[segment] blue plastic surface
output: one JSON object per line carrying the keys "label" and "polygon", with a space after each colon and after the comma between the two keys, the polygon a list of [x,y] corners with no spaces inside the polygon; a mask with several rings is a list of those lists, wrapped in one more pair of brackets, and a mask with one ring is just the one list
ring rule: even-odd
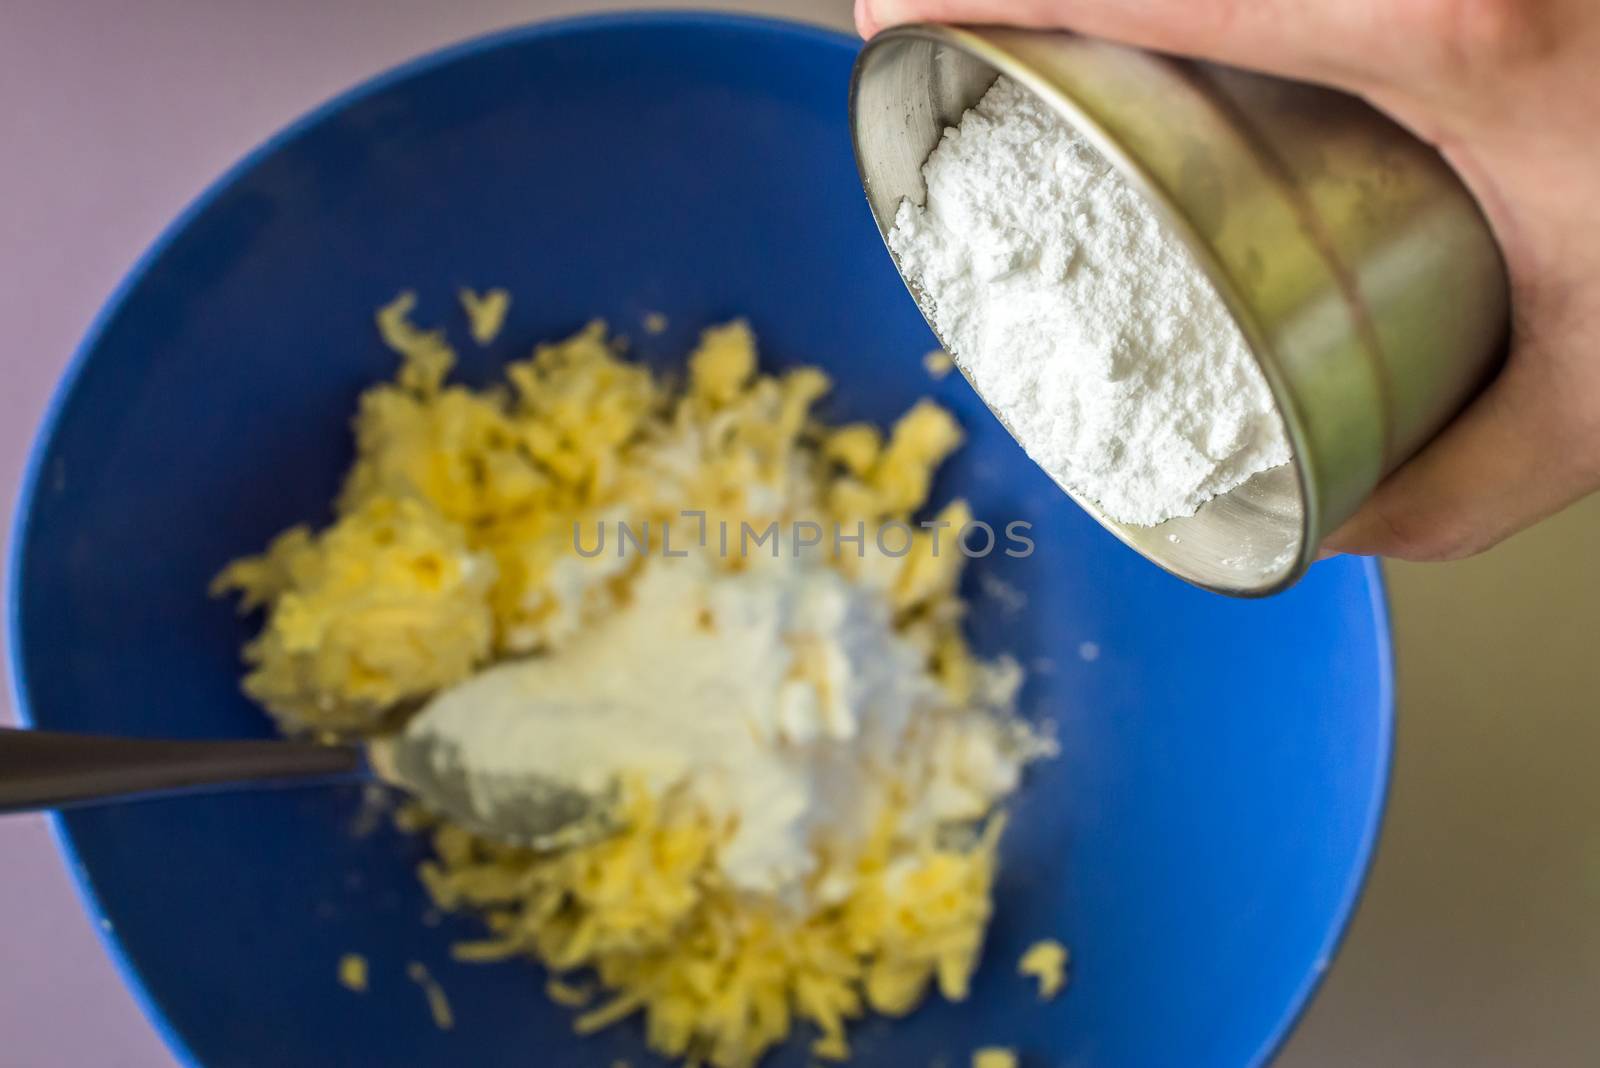
{"label": "blue plastic surface", "polygon": [[[981,650],[1014,652],[1030,670],[1024,707],[1057,723],[1064,752],[1032,775],[1008,833],[993,934],[970,1001],[859,1029],[857,1065],[960,1065],[977,1044],[1014,1045],[1028,1065],[1197,1068],[1261,1063],[1278,1044],[1314,986],[1352,909],[1375,840],[1389,762],[1392,698],[1387,628],[1376,568],[1350,559],[1321,563],[1297,589],[1267,602],[1226,601],[1164,575],[1105,534],[1030,464],[957,376],[933,384],[919,362],[934,343],[891,268],[857,184],[845,114],[853,42],[834,34],[756,19],[654,14],[559,23],[501,34],[419,61],[339,98],[257,151],[204,196],[140,264],[95,325],[56,401],[30,467],[13,544],[13,650],[19,709],[39,727],[169,736],[267,736],[269,724],[238,692],[238,647],[252,627],[204,592],[217,567],[298,520],[321,520],[349,454],[348,422],[358,390],[394,369],[372,330],[370,311],[405,286],[421,293],[420,321],[461,325],[455,287],[505,285],[516,294],[506,332],[487,354],[462,344],[469,380],[598,314],[634,337],[645,359],[670,367],[704,324],[743,314],[755,324],[769,365],[818,362],[838,380],[828,417],[888,420],[927,393],[956,411],[971,440],[938,482],[940,497],[963,493],[989,522],[1032,521],[1038,550],[1025,561],[997,555],[973,567],[971,632]],[[636,1022],[590,1040],[572,1039],[531,964],[454,965],[447,944],[476,930],[470,920],[425,927],[413,845],[387,829],[353,838],[354,789],[319,788],[139,803],[64,816],[64,847],[134,984],[181,1056],[212,1068],[403,1066],[648,1066]],[[1072,986],[1055,1003],[1040,1004],[1014,967],[1022,948],[1047,935],[1072,946]],[[457,1030],[438,1032],[404,967],[422,960],[451,996]],[[337,958],[349,951],[371,959],[372,991],[356,997],[334,983]],[[982,592],[983,570],[1026,593],[1021,613]],[[659,338],[637,328],[655,310],[672,320]],[[770,1063],[807,1064],[798,1046]]]}

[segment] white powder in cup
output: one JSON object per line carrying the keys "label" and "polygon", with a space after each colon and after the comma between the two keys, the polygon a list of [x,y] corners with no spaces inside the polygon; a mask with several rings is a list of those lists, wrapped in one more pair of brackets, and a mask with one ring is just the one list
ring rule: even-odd
{"label": "white powder in cup", "polygon": [[1291,458],[1270,390],[1230,313],[1188,250],[1166,231],[1151,207],[1089,143],[1023,88],[1003,77],[943,140],[925,163],[926,204],[902,203],[888,239],[904,273],[923,295],[925,310],[956,359],[1033,459],[1059,483],[1094,501],[1114,520],[1146,526],[1193,513],[1206,501]]}

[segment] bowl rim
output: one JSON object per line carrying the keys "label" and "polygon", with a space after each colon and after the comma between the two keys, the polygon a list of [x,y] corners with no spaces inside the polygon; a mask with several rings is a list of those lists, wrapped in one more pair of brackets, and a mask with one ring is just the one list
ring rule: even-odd
{"label": "bowl rim", "polygon": [[[45,479],[44,462],[78,382],[113,320],[122,313],[132,293],[186,230],[243,176],[320,123],[411,78],[478,55],[532,41],[627,29],[728,30],[798,39],[857,52],[863,44],[849,34],[811,23],[742,12],[668,9],[601,13],[536,21],[476,35],[421,54],[359,80],[277,129],[204,186],[138,255],[94,315],[52,391],[30,441],[12,509],[4,571],[5,656],[11,704],[22,727],[36,726],[22,656],[22,591],[25,548],[34,520],[34,505]],[[1395,675],[1391,620],[1384,576],[1376,559],[1360,561],[1367,591],[1377,657],[1376,768],[1355,864],[1351,866],[1314,965],[1296,989],[1248,1063],[1253,1068],[1268,1064],[1280,1051],[1301,1020],[1345,940],[1352,919],[1362,899],[1385,822],[1393,761],[1395,709]],[[125,950],[62,813],[53,811],[46,821],[95,935],[142,1013],[183,1068],[207,1068],[175,1025]]]}

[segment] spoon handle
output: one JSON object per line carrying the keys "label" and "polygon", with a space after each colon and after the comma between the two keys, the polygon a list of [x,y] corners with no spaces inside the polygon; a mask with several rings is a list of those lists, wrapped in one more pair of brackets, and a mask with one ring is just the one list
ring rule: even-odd
{"label": "spoon handle", "polygon": [[349,776],[363,771],[366,763],[359,748],[290,741],[250,740],[209,740],[187,741],[153,740],[0,728],[0,814],[124,799],[130,796],[173,793],[205,787],[279,780]]}

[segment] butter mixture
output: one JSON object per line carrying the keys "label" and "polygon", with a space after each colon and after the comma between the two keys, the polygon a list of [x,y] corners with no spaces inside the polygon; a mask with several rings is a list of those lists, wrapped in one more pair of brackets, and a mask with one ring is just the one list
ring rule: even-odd
{"label": "butter mixture", "polygon": [[[963,638],[957,584],[964,559],[950,533],[912,524],[904,554],[884,551],[871,532],[923,509],[934,470],[962,440],[949,413],[923,401],[885,433],[868,424],[827,427],[811,411],[830,383],[816,368],[759,373],[753,335],[742,322],[707,330],[676,388],[633,363],[598,324],[507,367],[504,385],[476,391],[447,381],[455,357],[442,332],[414,326],[409,293],[378,314],[379,333],[403,358],[397,379],[364,393],[355,420],[357,455],[326,530],[297,527],[221,573],[215,586],[265,614],[261,633],[245,647],[246,689],[291,733],[382,734],[415,703],[432,697],[428,728],[448,732],[473,768],[565,776],[583,785],[620,784],[619,831],[592,843],[544,855],[482,838],[414,806],[401,810],[403,828],[430,836],[434,854],[419,873],[438,906],[478,914],[487,936],[456,948],[465,961],[529,955],[552,973],[548,989],[587,1033],[639,1014],[649,1046],[666,1056],[728,1068],[751,1065],[802,1022],[812,1027],[816,1057],[847,1058],[847,1024],[869,1012],[904,1015],[931,993],[964,998],[987,930],[1004,799],[1017,788],[1024,765],[1050,747],[1011,713],[1016,666],[975,659]],[[703,530],[800,522],[867,535],[862,542],[807,548],[787,537],[757,551],[723,550]],[[580,553],[579,544],[605,523],[657,530],[655,551]],[[935,516],[957,530],[972,517],[959,500]],[[663,553],[661,531],[688,552]]]}
{"label": "butter mixture", "polygon": [[[472,780],[482,793],[531,774],[601,795],[619,776],[631,776],[655,794],[680,786],[730,827],[716,854],[719,873],[735,888],[796,896],[819,876],[823,895],[837,897],[852,888],[850,870],[827,870],[813,843],[854,854],[907,785],[917,787],[897,817],[905,830],[981,819],[1017,785],[1020,763],[1032,748],[1004,716],[1017,675],[1005,662],[982,668],[982,686],[969,705],[956,705],[927,669],[926,654],[897,633],[887,601],[876,591],[844,577],[819,556],[783,556],[753,555],[739,572],[723,572],[703,556],[652,560],[634,582],[628,604],[586,628],[583,640],[554,655],[514,660],[485,670],[434,700],[421,723],[453,743],[447,751],[480,774]],[[475,806],[487,817],[499,804],[487,795]]]}

